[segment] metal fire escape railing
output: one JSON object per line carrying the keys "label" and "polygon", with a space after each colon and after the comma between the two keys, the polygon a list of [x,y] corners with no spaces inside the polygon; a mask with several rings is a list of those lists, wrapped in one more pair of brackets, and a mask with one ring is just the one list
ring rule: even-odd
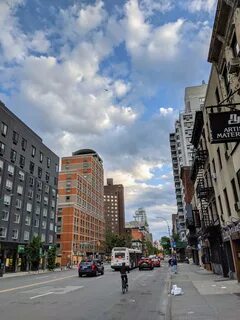
{"label": "metal fire escape railing", "polygon": [[198,173],[200,169],[203,169],[207,159],[208,159],[208,151],[206,150],[198,150],[200,149],[196,150],[193,161],[193,163],[191,171],[191,178],[194,182],[196,180]]}
{"label": "metal fire escape railing", "polygon": [[196,190],[197,196],[200,202],[201,220],[201,228],[203,232],[210,226],[213,225],[213,222],[209,215],[208,206],[209,208],[209,201],[211,197],[214,193],[214,191],[213,187],[208,185],[208,184],[205,180],[203,175],[205,170],[201,169],[198,173],[197,187]]}

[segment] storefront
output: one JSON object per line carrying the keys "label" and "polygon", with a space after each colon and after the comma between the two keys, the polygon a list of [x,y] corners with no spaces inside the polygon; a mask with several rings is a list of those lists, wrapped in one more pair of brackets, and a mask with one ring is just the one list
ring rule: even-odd
{"label": "storefront", "polygon": [[231,224],[224,227],[222,231],[222,235],[224,243],[224,245],[227,255],[229,263],[230,268],[231,267],[230,271],[233,273],[233,277],[237,279],[239,283],[240,281],[240,220],[236,221]]}

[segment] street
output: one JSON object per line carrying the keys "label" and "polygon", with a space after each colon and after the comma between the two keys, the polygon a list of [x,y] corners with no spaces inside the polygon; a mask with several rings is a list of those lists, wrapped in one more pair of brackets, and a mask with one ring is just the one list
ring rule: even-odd
{"label": "street", "polygon": [[19,320],[32,319],[36,320],[49,319],[60,319],[83,320],[87,319],[110,320],[124,320],[131,319],[146,320],[165,319],[167,309],[168,297],[169,275],[167,266],[165,264],[160,268],[156,268],[152,271],[138,271],[138,269],[131,271],[128,276],[129,280],[129,292],[124,295],[121,292],[121,287],[120,274],[111,270],[109,265],[105,265],[105,274],[96,278],[90,277],[79,278],[76,270],[51,273],[2,279],[0,281],[0,308],[1,320]]}

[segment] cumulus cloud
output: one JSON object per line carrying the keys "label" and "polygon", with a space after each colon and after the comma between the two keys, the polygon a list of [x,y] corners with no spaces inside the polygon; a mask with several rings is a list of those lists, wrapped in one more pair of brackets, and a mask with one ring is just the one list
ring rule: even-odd
{"label": "cumulus cloud", "polygon": [[203,11],[210,12],[208,13],[213,12],[216,6],[217,0],[185,0],[183,4],[185,8],[186,8],[192,13]]}
{"label": "cumulus cloud", "polygon": [[140,7],[141,9],[147,16],[150,15],[154,14],[156,12],[165,13],[173,9],[174,5],[174,1],[172,0],[141,0],[140,3]]}

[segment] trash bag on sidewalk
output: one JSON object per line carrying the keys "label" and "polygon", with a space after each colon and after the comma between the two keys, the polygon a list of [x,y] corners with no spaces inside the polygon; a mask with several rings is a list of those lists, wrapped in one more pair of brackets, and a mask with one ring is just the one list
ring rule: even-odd
{"label": "trash bag on sidewalk", "polygon": [[173,285],[172,287],[171,294],[175,296],[178,295],[182,295],[183,293],[182,288],[178,287],[176,286],[178,285]]}

